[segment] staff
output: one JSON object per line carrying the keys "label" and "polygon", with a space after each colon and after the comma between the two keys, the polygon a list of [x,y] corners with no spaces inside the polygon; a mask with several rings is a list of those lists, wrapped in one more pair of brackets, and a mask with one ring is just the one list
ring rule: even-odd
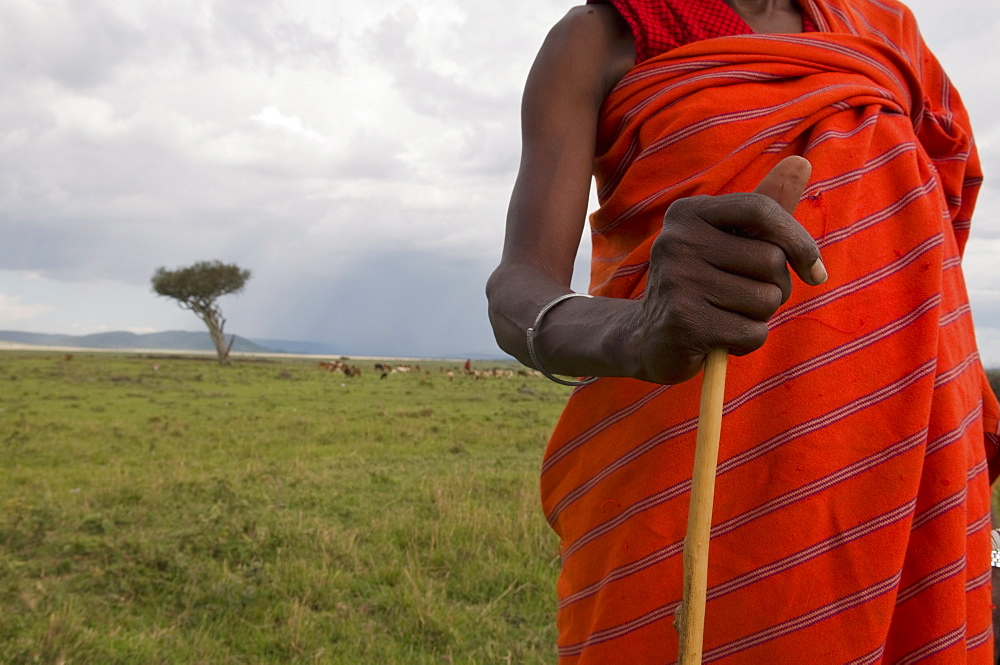
{"label": "staff", "polygon": [[684,567],[683,600],[678,614],[677,627],[680,634],[679,665],[701,664],[706,600],[709,545],[715,480],[719,448],[726,372],[728,356],[727,349],[713,349],[706,357],[695,452],[688,523],[683,556]]}

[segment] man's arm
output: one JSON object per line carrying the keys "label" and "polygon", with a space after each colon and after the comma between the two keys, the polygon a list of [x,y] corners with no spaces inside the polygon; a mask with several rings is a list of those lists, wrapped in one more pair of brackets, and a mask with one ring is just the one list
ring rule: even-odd
{"label": "man's arm", "polygon": [[[506,237],[501,262],[487,284],[490,317],[500,347],[530,366],[525,333],[544,304],[569,291],[569,283],[587,212],[599,109],[609,89],[634,63],[634,48],[627,28],[610,6],[575,7],[550,31],[529,73],[522,102],[522,153],[519,171],[508,209]],[[612,375],[618,362],[609,356],[620,345],[614,340],[603,340],[609,332],[598,323],[580,328],[580,343],[569,357],[562,349],[564,342],[556,338],[557,318],[577,312],[570,320],[592,318],[574,301],[566,301],[546,319],[547,338],[553,348],[543,361],[549,369],[567,371],[578,367],[592,374]],[[629,302],[602,302],[606,317],[618,318]],[[567,362],[558,362],[547,356],[562,355]],[[576,320],[570,325],[584,325]]]}
{"label": "man's arm", "polygon": [[[640,301],[607,298],[569,299],[550,312],[534,341],[539,362],[550,371],[569,375],[628,376],[658,383],[676,383],[696,375],[708,350],[723,346],[739,356],[761,347],[767,335],[767,321],[791,292],[788,263],[806,283],[819,284],[826,278],[815,242],[790,214],[808,180],[809,164],[799,157],[783,161],[753,193],[676,200],[666,214],[662,231],[653,244],[645,298]],[[501,262],[487,284],[491,321],[500,347],[530,366],[525,333],[543,306],[567,291],[586,213],[599,109],[608,91],[632,62],[631,39],[624,38],[624,26],[610,8],[590,6],[571,11],[550,33],[533,66],[525,90],[522,112],[522,158],[508,213],[505,243]]]}

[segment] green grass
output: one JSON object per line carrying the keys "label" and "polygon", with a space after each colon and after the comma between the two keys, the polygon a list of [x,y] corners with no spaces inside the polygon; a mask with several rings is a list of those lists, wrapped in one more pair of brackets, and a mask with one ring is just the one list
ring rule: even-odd
{"label": "green grass", "polygon": [[367,366],[359,379],[329,374],[304,361],[241,361],[224,368],[209,360],[97,354],[6,353],[0,362],[0,663],[545,663],[554,661],[554,585],[558,570],[557,546],[537,507],[537,475],[541,451],[566,395],[565,389],[534,377],[477,381],[458,375],[452,382],[433,365],[421,372],[380,378]]}
{"label": "green grass", "polygon": [[568,390],[535,377],[478,381],[459,375],[450,381],[435,362],[417,373],[379,377],[367,362],[362,377],[352,379],[320,371],[312,361],[241,361],[224,368],[208,358],[172,358],[119,355],[0,352],[0,663],[130,664],[399,663],[550,663],[555,661],[554,583],[558,573],[557,544],[541,516],[537,498],[538,467],[545,442]]}

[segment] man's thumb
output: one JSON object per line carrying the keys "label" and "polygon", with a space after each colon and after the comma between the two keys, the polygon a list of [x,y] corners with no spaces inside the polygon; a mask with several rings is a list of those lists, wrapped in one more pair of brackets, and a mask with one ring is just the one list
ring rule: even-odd
{"label": "man's thumb", "polygon": [[[790,156],[778,163],[762,180],[754,191],[758,194],[762,194],[774,200],[791,215],[795,210],[811,175],[811,163],[801,156]],[[815,258],[805,264],[801,257],[819,251],[810,237],[807,245],[801,253],[790,253],[786,248],[786,255],[796,272],[808,283],[815,285],[821,284],[827,280],[827,273],[821,258],[814,254]],[[808,236],[803,228],[802,233]]]}
{"label": "man's thumb", "polygon": [[789,156],[777,164],[762,180],[753,192],[763,194],[773,199],[786,210],[789,214],[793,214],[808,182],[811,172],[811,165],[808,160],[800,156]]}

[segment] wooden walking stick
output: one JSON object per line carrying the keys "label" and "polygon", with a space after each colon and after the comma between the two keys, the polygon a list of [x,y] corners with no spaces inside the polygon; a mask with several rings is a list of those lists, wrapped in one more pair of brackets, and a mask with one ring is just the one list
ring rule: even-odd
{"label": "wooden walking stick", "polygon": [[[702,662],[703,640],[707,585],[708,557],[712,512],[718,456],[728,350],[723,348],[711,350],[706,356],[690,500],[689,515],[683,555],[683,599],[675,621],[680,640],[678,660],[680,665],[696,665]],[[772,198],[790,214],[794,213],[811,174],[811,165],[804,157],[790,156],[783,159],[767,174],[754,191]],[[813,274],[809,284],[819,284],[825,280],[825,270],[818,260],[811,268],[814,272],[818,263],[820,275]]]}
{"label": "wooden walking stick", "polygon": [[683,553],[683,597],[676,622],[680,640],[678,660],[680,665],[696,665],[702,662],[703,640],[706,600],[709,544],[716,472],[717,467],[728,353],[727,349],[720,348],[711,350],[706,356],[695,452],[688,521]]}

